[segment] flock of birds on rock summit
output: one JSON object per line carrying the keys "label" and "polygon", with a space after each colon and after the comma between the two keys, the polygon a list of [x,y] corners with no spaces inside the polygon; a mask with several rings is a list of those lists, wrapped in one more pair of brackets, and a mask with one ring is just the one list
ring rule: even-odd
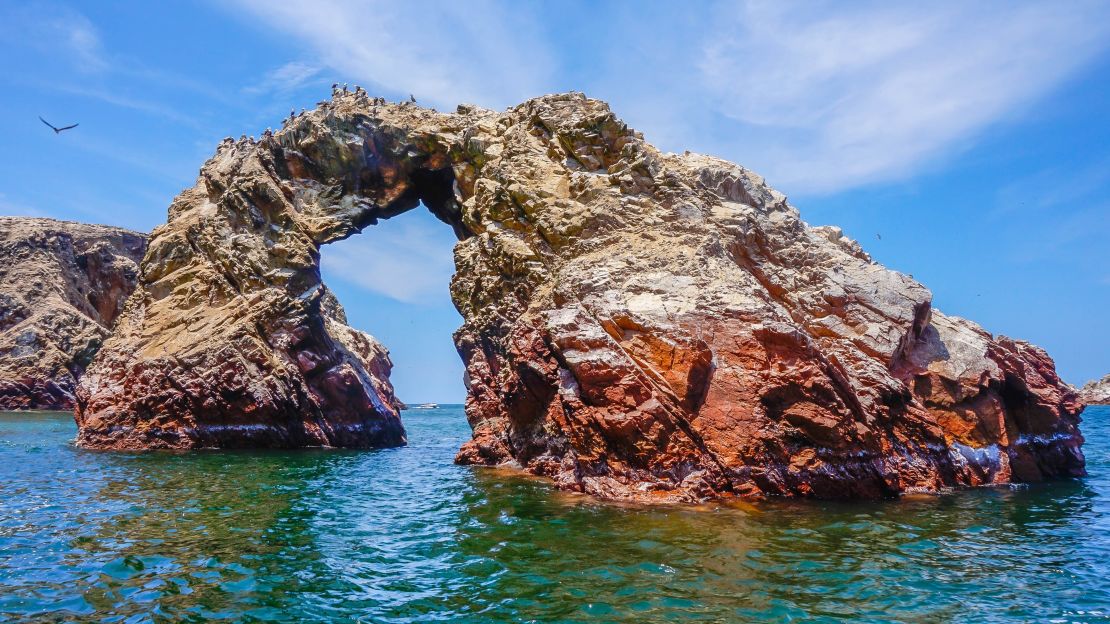
{"label": "flock of birds on rock summit", "polygon": [[[371,105],[384,105],[388,101],[383,97],[371,97],[365,89],[357,85],[351,90],[348,83],[332,83],[331,90],[333,99],[348,94],[352,94],[357,98],[366,99]],[[39,120],[53,130],[56,135],[77,127],[78,123],[60,127],[55,126],[39,115]],[[303,106],[298,114],[295,109],[291,109],[289,116],[282,121],[283,127],[289,122],[305,114],[306,110]],[[239,141],[253,143],[256,139],[251,135],[242,134]],[[273,133],[272,129],[268,127],[262,133],[261,138],[266,139],[272,137]],[[234,138],[229,136],[222,139],[221,144],[234,143]],[[410,93],[407,103],[416,104],[417,100],[415,96]],[[317,102],[318,107],[326,107],[330,102],[326,100]]]}

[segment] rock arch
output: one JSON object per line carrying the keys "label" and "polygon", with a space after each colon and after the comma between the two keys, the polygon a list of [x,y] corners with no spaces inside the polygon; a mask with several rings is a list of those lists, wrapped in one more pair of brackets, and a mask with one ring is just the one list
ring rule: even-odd
{"label": "rock arch", "polygon": [[466,367],[467,415],[475,434],[458,455],[460,463],[516,465],[567,488],[616,499],[695,500],[726,495],[889,496],[906,491],[1082,475],[1078,402],[1043,351],[932,310],[930,291],[908,277],[882,268],[835,227],[812,228],[761,177],[730,163],[695,154],[662,154],[613,115],[604,103],[575,94],[540,97],[500,113],[463,105],[453,114],[342,93],[259,140],[226,141],[202,169],[197,185],[174,200],[167,223],[153,232],[137,289],[78,391],[79,444],[99,448],[231,446],[389,446],[405,441],[388,381],[389,356],[372,338],[345,326],[340,308],[320,281],[318,247],[424,203],[457,233],[452,298],[465,320],[454,339]]}

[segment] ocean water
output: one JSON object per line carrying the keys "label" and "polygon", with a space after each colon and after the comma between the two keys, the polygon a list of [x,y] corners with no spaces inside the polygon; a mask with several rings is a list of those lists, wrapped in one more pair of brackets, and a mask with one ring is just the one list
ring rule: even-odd
{"label": "ocean water", "polygon": [[1026,487],[984,489],[874,503],[772,502],[728,508],[693,509],[610,505],[554,491],[543,482],[497,471],[454,466],[450,459],[469,431],[460,407],[405,412],[409,447],[376,451],[224,452],[118,454],[74,449],[75,427],[69,414],[0,414],[0,621],[69,622],[578,622],[835,622],[1110,622],[1110,408],[1088,408],[1084,428],[1090,478]]}

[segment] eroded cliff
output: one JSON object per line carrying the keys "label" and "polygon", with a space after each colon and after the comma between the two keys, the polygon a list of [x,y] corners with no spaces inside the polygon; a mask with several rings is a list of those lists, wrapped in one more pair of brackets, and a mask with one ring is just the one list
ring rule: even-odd
{"label": "eroded cliff", "polygon": [[835,227],[809,227],[782,196],[741,166],[699,154],[662,154],[612,114],[605,103],[576,94],[544,96],[499,113],[468,106],[444,114],[407,104],[388,104],[360,93],[343,93],[260,140],[226,141],[203,168],[197,185],[174,200],[167,224],[154,232],[138,292],[80,387],[78,418],[81,444],[104,448],[276,445],[376,446],[400,443],[401,431],[384,377],[340,347],[320,305],[319,247],[424,203],[459,235],[451,296],[465,319],[454,340],[466,366],[467,415],[475,434],[458,455],[459,463],[518,466],[566,488],[611,498],[689,501],[715,497],[777,495],[864,497],[1080,475],[1084,471],[1076,394],[1057,377],[1051,358],[1033,345],[989,334],[973,323],[932,310],[930,291],[907,276],[880,267]]}
{"label": "eroded cliff", "polygon": [[94,356],[134,288],[138,277],[138,266],[145,248],[145,236],[120,228],[26,217],[0,217],[0,410],[21,409],[72,409],[76,382]]}

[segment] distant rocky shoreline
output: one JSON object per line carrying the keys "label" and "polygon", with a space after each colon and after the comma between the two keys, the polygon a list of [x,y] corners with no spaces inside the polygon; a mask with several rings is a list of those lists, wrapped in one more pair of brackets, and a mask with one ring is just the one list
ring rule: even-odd
{"label": "distant rocky shoreline", "polygon": [[1100,379],[1090,381],[1078,389],[1080,400],[1085,403],[1095,405],[1110,405],[1110,374],[1108,374]]}

